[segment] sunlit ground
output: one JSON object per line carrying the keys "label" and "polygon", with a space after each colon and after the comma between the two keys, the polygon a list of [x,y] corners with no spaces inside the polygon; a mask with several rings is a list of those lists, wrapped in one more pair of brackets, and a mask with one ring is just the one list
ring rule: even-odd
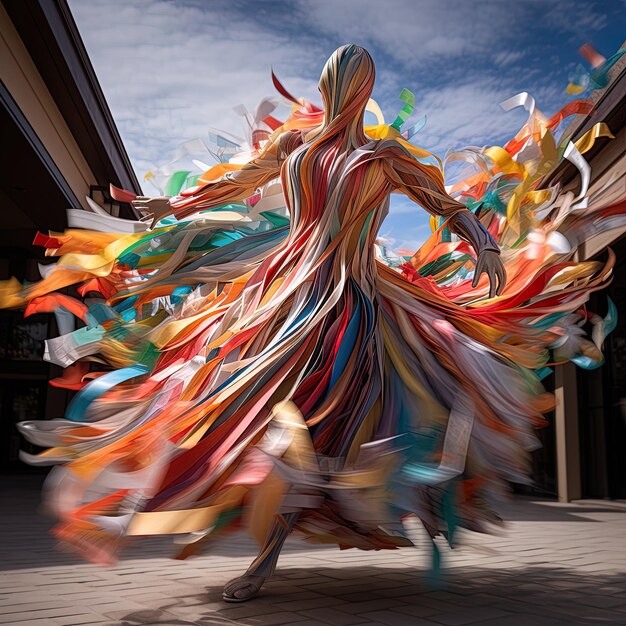
{"label": "sunlit ground", "polygon": [[104,568],[79,562],[71,556],[58,552],[46,531],[51,522],[37,513],[38,481],[30,477],[4,477],[0,497],[1,518],[0,623],[24,626],[96,624],[165,624],[169,625],[256,624],[335,624],[450,625],[473,624],[542,626],[549,624],[626,624],[626,507],[610,503],[571,505],[516,499],[505,509],[507,524],[500,536],[460,535],[461,546],[453,551],[442,546],[444,569],[439,577],[432,575],[429,541],[412,525],[419,549],[370,552],[311,546],[292,538],[280,559],[278,572],[259,598],[245,604],[224,604],[221,600],[222,584],[245,570],[255,551],[254,543],[241,536],[231,538],[200,557],[182,562],[169,558],[176,552],[169,539],[137,540],[115,567]]}

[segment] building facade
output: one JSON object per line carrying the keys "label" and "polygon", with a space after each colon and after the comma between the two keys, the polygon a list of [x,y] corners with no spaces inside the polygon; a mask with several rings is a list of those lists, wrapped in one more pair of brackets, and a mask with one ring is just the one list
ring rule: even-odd
{"label": "building facade", "polygon": [[[2,164],[0,168],[0,203],[2,207],[2,226],[0,230],[0,279],[16,278],[31,281],[39,279],[38,263],[46,263],[42,248],[31,245],[36,232],[61,231],[66,227],[66,208],[90,210],[86,197],[92,198],[114,215],[134,217],[130,207],[113,203],[108,196],[108,182],[140,193],[140,189],[72,16],[65,0],[5,0],[0,5],[0,116]],[[0,468],[14,470],[27,470],[18,458],[18,449],[24,446],[14,425],[18,420],[61,416],[72,393],[47,384],[49,380],[59,375],[59,368],[42,361],[42,339],[55,334],[53,315],[37,315],[24,319],[21,312],[0,311]]]}
{"label": "building facade", "polygon": [[[616,256],[613,280],[608,288],[592,295],[588,306],[589,310],[605,316],[609,297],[616,305],[618,313],[617,327],[604,341],[605,364],[599,369],[588,371],[569,364],[557,367],[551,380],[547,381],[556,394],[557,408],[546,431],[540,435],[544,441],[544,450],[536,453],[536,483],[540,490],[556,495],[562,501],[592,498],[626,499],[626,366],[626,231],[622,228],[602,232],[578,248],[576,260],[607,260],[607,248],[611,248]],[[626,213],[626,55],[612,69],[608,86],[591,94],[596,106],[589,115],[577,116],[565,131],[575,141],[599,122],[605,122],[614,135],[613,139],[599,138],[585,157],[591,167],[590,208],[602,189],[604,199],[610,198],[609,204]],[[569,162],[563,162],[557,171],[545,182],[545,186],[560,183],[565,191],[577,191],[580,187],[580,174]]]}

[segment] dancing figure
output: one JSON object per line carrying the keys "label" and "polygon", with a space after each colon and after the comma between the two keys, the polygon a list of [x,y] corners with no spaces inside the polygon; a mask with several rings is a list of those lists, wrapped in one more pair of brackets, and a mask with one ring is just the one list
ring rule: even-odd
{"label": "dancing figure", "polygon": [[[411,545],[401,519],[415,514],[433,538],[441,533],[452,543],[456,527],[481,530],[498,521],[497,504],[507,482],[528,480],[528,451],[537,446],[534,431],[554,404],[537,375],[564,337],[570,338],[568,358],[602,359],[597,346],[578,332],[568,333],[590,292],[607,284],[612,263],[577,263],[542,244],[534,257],[514,243],[533,231],[523,219],[525,207],[540,194],[516,168],[524,164],[493,150],[485,176],[509,184],[502,195],[525,185],[510,216],[485,206],[480,214],[447,193],[439,160],[415,146],[395,126],[364,127],[364,117],[374,87],[374,63],[366,50],[353,44],[340,47],[325,64],[319,84],[323,109],[300,106],[259,143],[246,164],[221,163],[208,170],[193,186],[172,197],[136,197],[118,189],[113,192],[150,218],[133,234],[73,230],[38,239],[60,260],[38,284],[4,286],[4,306],[25,306],[28,312],[70,310],[85,326],[47,342],[47,357],[80,377],[82,388],[63,419],[20,423],[22,434],[47,450],[25,460],[58,465],[47,480],[46,502],[60,519],[54,533],[93,561],[108,562],[127,537],[169,533],[186,536],[182,557],[195,553],[226,532],[246,527],[262,548],[247,572],[224,587],[224,599],[239,602],[254,596],[274,570],[284,540],[294,528],[313,542],[332,542],[343,548],[382,549]],[[402,193],[433,216],[435,234],[413,257],[394,267],[377,257],[377,236],[393,193]],[[229,209],[265,192],[279,180],[289,220],[275,220],[271,228],[253,230]],[[89,304],[59,291],[71,285],[92,298]],[[538,141],[532,127],[517,143]],[[490,190],[476,182],[475,200]],[[549,206],[564,207],[553,192]]]}

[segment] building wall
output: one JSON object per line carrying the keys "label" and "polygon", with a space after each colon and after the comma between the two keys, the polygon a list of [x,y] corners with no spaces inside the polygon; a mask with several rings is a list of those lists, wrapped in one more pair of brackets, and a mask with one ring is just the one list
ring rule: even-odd
{"label": "building wall", "polygon": [[[606,316],[608,297],[617,305],[619,324],[604,342],[605,364],[597,370],[585,371],[570,364],[557,368],[554,384],[558,402],[555,417],[556,442],[555,447],[558,498],[563,502],[583,498],[626,498],[626,346],[626,241],[624,228],[599,233],[577,249],[577,260],[607,260],[609,247],[614,251],[617,260],[611,285],[591,296],[587,309]],[[626,126],[623,113],[626,107],[626,95],[622,87],[626,84],[626,57],[613,69],[611,82],[604,92],[594,92],[593,98],[596,102],[593,123],[607,120],[615,139],[600,138],[588,161],[591,167],[590,208],[615,204],[626,199]],[[563,189],[577,192],[582,182],[577,174],[566,181]],[[585,118],[574,122],[579,130],[573,133],[574,140],[589,127],[590,121]]]}
{"label": "building wall", "polygon": [[[0,280],[15,277],[22,281],[34,281],[40,279],[38,263],[45,262],[43,250],[29,245],[36,231],[65,227],[65,209],[85,205],[90,186],[97,182],[78,144],[15,28],[4,7],[0,4],[0,79],[6,89],[74,195],[78,204],[72,207],[55,185],[55,181],[29,149],[27,140],[18,141],[21,132],[2,109],[3,147],[13,153],[12,162],[3,164],[0,204],[3,216],[2,248],[0,254]],[[20,448],[35,453],[35,448],[23,440],[14,425],[21,420],[61,417],[73,393],[49,385],[49,380],[61,375],[61,369],[42,360],[43,339],[58,334],[53,316],[40,314],[24,319],[22,311],[4,311],[0,312],[0,468],[6,471],[42,471],[22,464],[18,456]],[[21,168],[23,164],[26,169],[21,176],[30,182],[38,197],[35,204],[32,195],[15,193],[16,186],[24,182],[14,176],[14,168]]]}
{"label": "building wall", "polygon": [[89,186],[95,184],[95,178],[56,104],[3,6],[0,4],[0,78],[4,83],[24,115],[42,142],[82,206],[86,208],[85,196],[89,195]]}
{"label": "building wall", "polygon": [[590,309],[604,316],[607,308],[607,298],[611,298],[618,310],[618,326],[605,340],[604,347],[605,363],[601,368],[591,371],[579,371],[577,377],[580,467],[580,495],[585,498],[599,498],[626,499],[626,283],[626,238],[622,238],[612,244],[617,260],[611,285],[605,290],[592,296],[589,305]]}

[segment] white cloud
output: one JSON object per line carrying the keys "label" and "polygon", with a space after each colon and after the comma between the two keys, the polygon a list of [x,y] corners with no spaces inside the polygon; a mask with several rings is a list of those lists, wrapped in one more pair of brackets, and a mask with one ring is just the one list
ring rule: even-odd
{"label": "white cloud", "polygon": [[502,67],[508,66],[515,63],[520,60],[525,56],[526,52],[525,50],[503,50],[495,54],[493,60],[496,65]]}
{"label": "white cloud", "polygon": [[312,24],[323,32],[359,42],[375,45],[401,63],[403,67],[414,67],[425,62],[436,62],[468,52],[475,52],[491,44],[499,37],[496,26],[505,12],[498,3],[483,5],[483,10],[489,14],[476,21],[476,8],[473,2],[443,2],[436,0],[423,0],[418,3],[407,0],[387,0],[384,5],[373,2],[360,2],[356,0],[344,0],[339,3],[328,0],[318,0],[311,4],[303,0],[307,7],[307,13]]}
{"label": "white cloud", "polygon": [[[523,111],[503,112],[498,103],[523,89],[536,95],[539,107],[551,114],[563,102],[562,85],[551,85],[536,49],[523,44],[540,16],[542,28],[554,28],[554,37],[601,28],[602,18],[593,4],[564,0],[551,4],[548,11],[540,0],[515,3],[488,0],[478,3],[455,0],[388,0],[384,3],[361,0],[329,0],[243,3],[226,0],[70,0],[70,5],[130,157],[140,179],[150,167],[167,162],[181,141],[205,135],[210,127],[241,135],[242,121],[232,110],[239,103],[253,109],[263,96],[275,95],[269,73],[272,66],[293,94],[318,102],[317,80],[325,59],[338,45],[352,41],[370,48],[378,67],[375,95],[391,121],[402,105],[396,96],[403,86],[416,91],[416,116],[428,115],[428,123],[414,141],[440,154],[467,144],[480,145],[505,139],[515,133],[524,121]],[[424,236],[428,217],[418,219],[421,229],[405,236],[404,224],[417,229],[408,204],[393,199],[391,213],[384,227],[391,229],[398,241],[416,242]]]}
{"label": "white cloud", "polygon": [[[71,6],[132,161],[141,176],[152,164],[166,161],[181,141],[204,134],[212,126],[240,135],[241,121],[231,109],[240,102],[252,109],[261,98],[275,93],[269,77],[272,65],[293,93],[318,100],[316,82],[325,58],[338,45],[352,39],[374,47],[375,57],[379,57],[376,96],[391,119],[401,106],[396,95],[404,85],[417,91],[417,113],[430,116],[420,141],[439,151],[466,143],[478,143],[514,130],[514,115],[503,115],[497,104],[518,90],[511,77],[471,61],[496,49],[495,62],[506,66],[519,60],[524,51],[502,48],[499,43],[515,37],[516,17],[526,4],[492,2],[476,3],[434,0],[390,0],[385,5],[357,0],[298,2],[288,5],[291,10],[271,14],[272,3],[255,3],[253,12],[242,5],[223,1],[175,3],[167,0],[71,0]],[[593,23],[594,9],[572,9],[575,19],[567,27]],[[547,19],[560,24],[566,1],[549,11]],[[450,60],[464,54],[464,64]],[[428,76],[432,70],[437,81]]]}
{"label": "white cloud", "polygon": [[359,0],[299,0],[300,9],[306,14],[309,24],[323,33],[364,45],[373,44],[401,64],[403,69],[423,69],[425,63],[437,70],[454,58],[465,57],[466,61],[484,56],[491,58],[500,54],[507,45],[518,44],[534,30],[544,27],[558,29],[563,33],[588,34],[603,27],[606,19],[600,6],[575,0],[559,0],[547,4],[541,0],[527,0],[523,2],[503,2],[499,0],[472,2],[465,0],[387,0],[383,3]]}
{"label": "white cloud", "polygon": [[241,103],[253,109],[263,96],[276,94],[269,75],[272,66],[279,69],[281,78],[300,95],[315,97],[319,68],[307,70],[312,64],[311,54],[277,30],[259,37],[259,26],[252,20],[231,24],[215,3],[208,12],[202,5],[179,5],[163,0],[109,0],[105,2],[73,0],[71,7],[128,152],[140,178],[152,164],[167,161],[179,143],[190,138],[204,135],[211,126],[241,135],[241,120],[231,109]]}

